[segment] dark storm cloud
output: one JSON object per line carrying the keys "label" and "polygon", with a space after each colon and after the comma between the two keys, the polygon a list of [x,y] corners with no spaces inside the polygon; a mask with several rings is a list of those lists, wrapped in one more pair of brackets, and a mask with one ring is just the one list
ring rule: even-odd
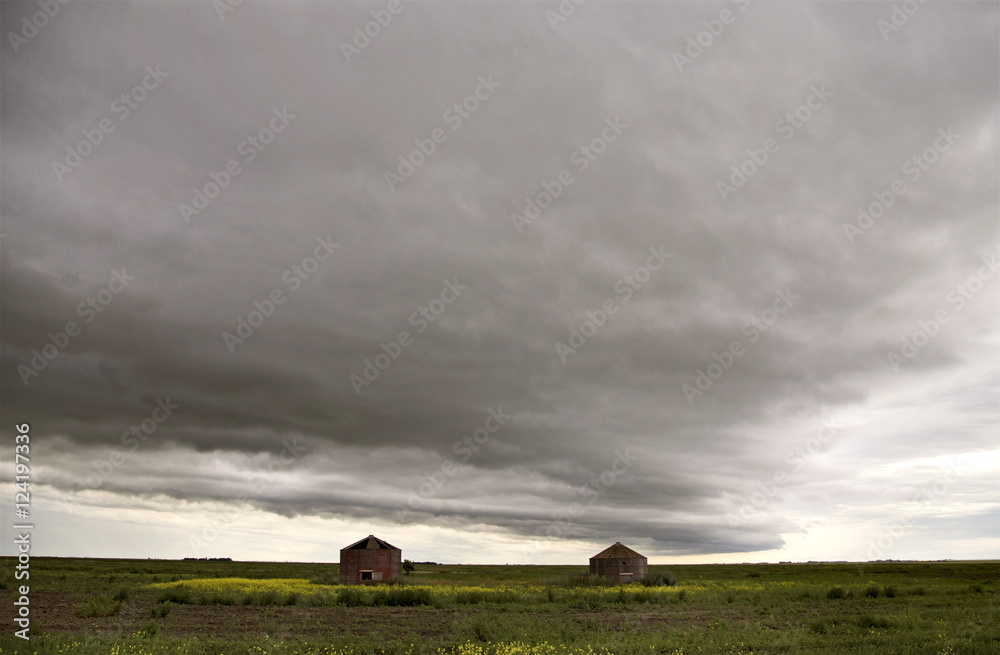
{"label": "dark storm cloud", "polygon": [[[781,514],[779,499],[736,530],[726,519],[760,483],[791,467],[781,495],[826,503],[870,492],[849,462],[812,457],[803,473],[793,453],[837,413],[887,412],[885,392],[902,389],[902,412],[922,406],[923,425],[843,426],[827,449],[872,463],[989,449],[996,424],[996,284],[959,306],[947,298],[997,252],[997,10],[987,2],[928,5],[886,40],[877,27],[892,9],[880,3],[589,3],[552,29],[545,16],[555,3],[410,3],[347,61],[344,47],[382,4],[245,2],[220,18],[209,3],[71,4],[3,63],[2,385],[5,423],[26,420],[61,446],[45,450],[55,488],[79,491],[116,449],[128,456],[99,486],[116,493],[227,501],[250,489],[256,506],[283,515],[379,517],[409,525],[488,526],[526,536],[583,539],[633,538],[658,554],[741,552],[781,547],[782,535],[802,529]],[[885,355],[941,308],[954,319],[895,374]],[[853,237],[844,230],[898,178],[908,187],[872,225]],[[291,438],[307,448],[271,485],[253,491],[251,477],[280,455]],[[52,170],[104,118],[114,126],[71,173]],[[132,451],[124,436],[168,397],[180,406]],[[679,70],[677,56],[725,9],[735,20]],[[951,380],[934,411],[906,387],[928,371]],[[779,148],[728,195],[719,186],[772,138]],[[71,320],[81,328],[56,359],[37,371],[38,353]],[[145,79],[150,67],[166,74],[125,117],[115,101]],[[99,312],[86,310],[117,270],[135,278]],[[939,140],[941,129],[957,135],[924,167],[903,168]],[[527,223],[529,199],[561,186],[558,198]],[[17,26],[34,4],[3,3],[4,24]],[[473,451],[492,409],[512,415]],[[447,459],[457,466],[432,493],[419,493]],[[184,212],[212,182],[224,186],[198,213]],[[726,360],[735,351],[719,378],[698,389],[699,374]],[[270,314],[248,335],[238,329],[257,307]],[[580,347],[573,334],[589,321],[603,323]],[[624,470],[600,480],[625,451],[637,455]]]}

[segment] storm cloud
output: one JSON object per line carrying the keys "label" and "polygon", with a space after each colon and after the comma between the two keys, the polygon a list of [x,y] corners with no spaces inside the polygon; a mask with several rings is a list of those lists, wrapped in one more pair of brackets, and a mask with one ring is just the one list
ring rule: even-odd
{"label": "storm cloud", "polygon": [[[618,539],[661,561],[982,557],[996,552],[997,499],[998,445],[998,11],[995,3],[740,2],[220,2],[67,2],[38,26],[39,3],[3,2],[2,135],[2,432],[29,422],[40,554],[335,559],[337,549],[373,531],[421,560],[564,562]],[[83,544],[75,535],[90,524],[106,536]]]}

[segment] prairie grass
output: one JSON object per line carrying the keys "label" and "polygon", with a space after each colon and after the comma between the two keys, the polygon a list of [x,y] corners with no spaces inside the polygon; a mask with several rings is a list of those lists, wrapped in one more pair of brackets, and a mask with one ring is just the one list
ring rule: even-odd
{"label": "prairie grass", "polygon": [[[588,578],[586,566],[510,566],[418,565],[412,575],[391,585],[349,586],[335,583],[335,564],[32,559],[32,652],[41,655],[170,655],[506,655],[753,654],[994,655],[1000,652],[1000,563],[994,562],[652,566],[650,572],[674,575],[675,585],[609,584]],[[68,629],[48,619],[53,595],[72,601],[67,610],[86,617],[86,628]],[[0,637],[0,655],[23,652],[23,642],[6,631]],[[11,558],[4,558],[5,574],[12,570]]]}

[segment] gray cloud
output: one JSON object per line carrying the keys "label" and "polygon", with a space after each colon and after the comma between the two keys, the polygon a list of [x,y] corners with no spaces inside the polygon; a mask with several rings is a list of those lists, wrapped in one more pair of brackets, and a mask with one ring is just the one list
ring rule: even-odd
{"label": "gray cloud", "polygon": [[[930,3],[886,40],[878,29],[892,8],[874,3],[587,3],[553,31],[545,16],[557,3],[410,3],[347,62],[342,47],[382,3],[243,3],[221,19],[208,3],[71,4],[2,63],[2,352],[3,424],[31,422],[52,497],[75,497],[114,448],[127,456],[99,486],[127,506],[130,497],[228,503],[246,492],[257,509],[279,515],[352,518],[570,542],[629,539],[660,555],[743,553],[781,548],[813,516],[841,506],[862,508],[892,480],[872,481],[871,470],[963,453],[995,453],[998,391],[996,279],[983,280],[981,293],[956,292],[997,252],[997,9],[991,3]],[[791,476],[765,507],[735,528],[726,518],[779,470]],[[167,396],[181,407],[131,452],[121,437]],[[114,127],[61,182],[52,167],[106,117]],[[886,356],[942,309],[950,319],[895,371]],[[725,8],[736,18],[680,71],[674,57]],[[844,229],[896,180],[907,189],[854,240]],[[727,198],[718,187],[769,138],[778,148]],[[553,186],[563,170],[574,178],[520,233],[511,217]],[[446,137],[393,190],[385,177],[438,129]],[[71,320],[81,329],[55,359],[23,383],[44,345]],[[209,204],[186,223],[178,206],[194,203],[232,159],[240,166]],[[167,74],[124,118],[113,102],[143,80],[149,66]],[[500,406],[512,417],[468,457],[460,445]],[[233,348],[223,341],[277,290],[283,301]],[[308,450],[262,486],[251,481],[297,437]],[[409,335],[390,364],[357,393],[353,381],[406,330]],[[135,279],[98,312],[80,308],[122,270]],[[821,453],[795,454],[831,417],[842,423]],[[616,310],[562,362],[557,343],[572,345],[609,301]],[[923,168],[905,164],[934,146],[939,128],[960,135]],[[294,117],[257,150],[248,139],[268,128],[275,111]],[[660,247],[672,255],[641,284],[628,282]],[[790,131],[795,112],[819,87],[831,95]],[[984,517],[997,510],[987,487],[962,500]],[[458,465],[430,495],[417,492],[445,459]],[[599,478],[627,448],[639,457],[609,483]],[[34,3],[3,3],[4,24],[19,25]],[[488,96],[455,111],[483,80],[497,82]],[[341,244],[313,268],[318,238]],[[449,303],[441,302],[447,281],[467,287]],[[769,320],[779,293],[796,299]],[[607,120],[627,125],[610,141]],[[59,554],[74,554],[71,538],[63,535]]]}

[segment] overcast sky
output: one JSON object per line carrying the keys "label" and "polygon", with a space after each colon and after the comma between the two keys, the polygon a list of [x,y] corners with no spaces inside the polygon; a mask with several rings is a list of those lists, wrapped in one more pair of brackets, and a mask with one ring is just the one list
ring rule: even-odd
{"label": "overcast sky", "polygon": [[[986,558],[1000,553],[1000,289],[998,269],[998,10],[996,2],[936,2],[899,9],[882,2],[326,2],[80,2],[44,16],[36,3],[3,2],[2,119],[2,480],[12,482],[15,424],[29,423],[34,555],[337,561],[339,548],[373,532],[416,560],[486,563],[578,563],[617,540],[660,562]],[[0,508],[4,526],[16,521],[9,498]]]}

